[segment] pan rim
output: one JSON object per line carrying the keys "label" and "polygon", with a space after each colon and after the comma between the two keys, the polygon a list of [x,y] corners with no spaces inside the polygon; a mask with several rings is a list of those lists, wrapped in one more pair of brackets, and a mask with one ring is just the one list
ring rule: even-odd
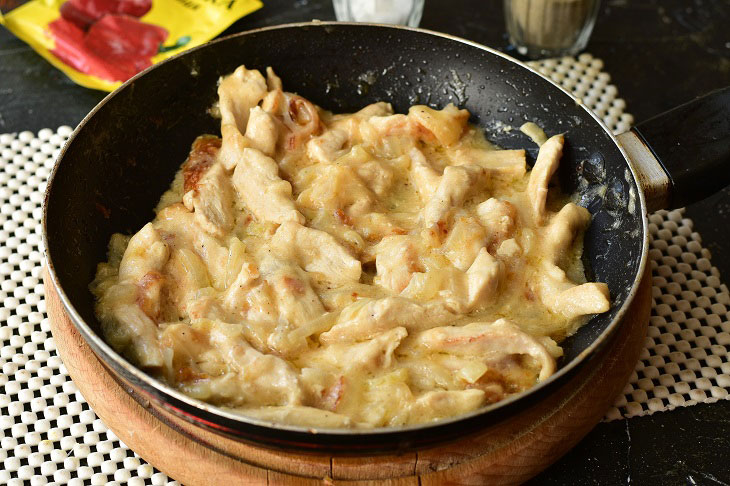
{"label": "pan rim", "polygon": [[[563,378],[587,360],[603,347],[619,326],[635,296],[646,269],[648,257],[648,222],[645,197],[635,167],[616,137],[599,117],[577,98],[564,88],[532,67],[500,51],[460,37],[425,29],[385,24],[327,21],[309,21],[263,27],[234,34],[217,39],[178,54],[148,68],[129,79],[99,102],[82,120],[74,130],[60,152],[49,177],[44,196],[42,216],[42,239],[44,258],[48,276],[69,318],[93,351],[109,367],[119,367],[139,381],[153,388],[158,393],[191,407],[232,422],[310,436],[382,436],[421,431],[437,427],[446,426],[508,407],[530,395],[535,394]],[[562,366],[547,379],[522,392],[495,403],[469,413],[432,422],[398,427],[381,427],[369,429],[321,428],[284,424],[235,413],[188,396],[146,373],[132,364],[103,340],[80,315],[61,285],[48,249],[48,204],[56,175],[68,149],[90,119],[120,92],[139,78],[158,67],[199,50],[235,38],[273,30],[319,27],[324,28],[342,26],[365,28],[376,27],[396,30],[404,30],[452,40],[497,56],[538,76],[570,98],[586,112],[613,142],[625,160],[637,188],[643,240],[641,256],[636,274],[623,304],[611,321],[592,343],[571,361]],[[154,396],[159,405],[191,422],[189,417],[182,416],[177,408]],[[212,430],[224,431],[230,427],[217,427]],[[202,425],[200,421],[192,421],[198,425]],[[236,429],[230,429],[235,436]]]}

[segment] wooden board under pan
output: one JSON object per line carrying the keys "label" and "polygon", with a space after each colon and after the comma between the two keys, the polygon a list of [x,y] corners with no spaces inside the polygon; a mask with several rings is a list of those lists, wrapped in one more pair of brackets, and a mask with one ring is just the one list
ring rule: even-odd
{"label": "wooden board under pan", "polygon": [[503,423],[453,443],[396,456],[342,457],[277,451],[231,440],[195,426],[141,399],[142,405],[125,390],[99,361],[68,318],[52,285],[44,278],[48,313],[58,352],[83,396],[101,419],[123,442],[151,464],[185,485],[315,485],[319,484],[428,485],[498,485],[519,484],[539,473],[567,452],[599,422],[629,379],[643,347],[651,308],[651,277],[648,268],[635,298],[613,339],[577,373],[548,396]]}

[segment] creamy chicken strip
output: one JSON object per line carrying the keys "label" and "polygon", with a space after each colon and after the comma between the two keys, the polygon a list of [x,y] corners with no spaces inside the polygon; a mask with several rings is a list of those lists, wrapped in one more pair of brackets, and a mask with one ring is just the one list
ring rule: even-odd
{"label": "creamy chicken strip", "polygon": [[451,104],[444,107],[415,106],[399,114],[386,102],[373,103],[352,114],[333,114],[284,89],[282,81],[270,67],[265,74],[241,66],[218,83],[221,136],[201,135],[157,207],[155,218],[130,237],[117,234],[110,240],[108,261],[99,264],[91,289],[97,299],[96,310],[106,340],[137,365],[190,396],[252,418],[313,428],[369,428],[430,422],[471,412],[548,379],[557,369],[562,352],[558,343],[588,320],[589,316],[611,308],[607,284],[586,281],[581,255],[583,233],[592,220],[589,212],[560,196],[556,175],[560,162],[564,135],[556,135],[543,142],[535,166],[529,171],[524,150],[500,150],[488,142],[479,128],[468,124],[470,113]]}
{"label": "creamy chicken strip", "polygon": [[237,165],[242,149],[251,145],[249,140],[242,134],[245,133],[251,109],[257,106],[267,93],[266,79],[257,71],[247,69],[241,65],[235,72],[221,80],[218,89],[219,101],[218,106],[221,117],[221,131],[224,142],[219,158],[221,162],[228,171]]}
{"label": "creamy chicken strip", "polygon": [[240,198],[248,209],[259,219],[281,224],[286,221],[304,222],[304,218],[296,208],[291,193],[292,189],[290,183],[281,179],[278,173],[278,166],[275,160],[252,148],[244,148],[241,153],[240,158],[233,173],[232,181]]}
{"label": "creamy chicken strip", "polygon": [[529,197],[534,220],[539,224],[543,222],[546,210],[545,208],[548,190],[548,185],[554,173],[557,171],[562,153],[564,140],[563,135],[559,134],[552,137],[541,145],[535,165],[531,171],[527,190]]}

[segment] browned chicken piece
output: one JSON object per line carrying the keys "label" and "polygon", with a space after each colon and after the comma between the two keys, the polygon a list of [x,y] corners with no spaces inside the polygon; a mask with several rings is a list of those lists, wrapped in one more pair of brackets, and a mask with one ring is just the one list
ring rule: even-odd
{"label": "browned chicken piece", "polygon": [[397,327],[377,334],[368,340],[354,344],[346,343],[332,343],[322,347],[307,356],[306,362],[311,365],[324,364],[328,367],[340,369],[346,374],[354,372],[362,372],[373,373],[390,368],[395,359],[394,352],[401,342],[409,334],[404,327]]}
{"label": "browned chicken piece", "polygon": [[423,211],[423,223],[425,227],[429,228],[446,221],[451,210],[461,206],[470,190],[483,183],[486,176],[485,170],[477,166],[446,166],[436,191],[426,205]]}
{"label": "browned chicken piece", "polygon": [[325,312],[318,296],[313,290],[309,276],[299,267],[272,257],[264,257],[258,266],[246,263],[242,265],[240,273],[232,285],[224,292],[220,306],[224,313],[224,320],[245,321],[246,337],[258,350],[273,351],[283,356],[287,356],[301,343],[289,343],[284,337],[294,329],[307,324],[321,316]]}
{"label": "browned chicken piece", "polygon": [[279,132],[276,120],[267,112],[258,106],[251,108],[248,122],[245,132],[245,136],[248,140],[251,147],[257,149],[265,155],[271,157],[274,155],[279,137]]}
{"label": "browned chicken piece", "polygon": [[544,252],[548,259],[542,263],[542,270],[535,280],[540,298],[551,312],[564,315],[567,319],[573,319],[582,315],[606,312],[610,307],[608,286],[604,283],[590,283],[576,284],[569,279],[563,269],[559,267],[567,251],[574,246],[574,241],[590,222],[590,214],[588,210],[569,202],[551,219],[547,226],[544,247]]}
{"label": "browned chicken piece", "polygon": [[384,237],[375,247],[375,258],[377,274],[373,282],[397,293],[402,292],[410,282],[413,273],[426,271],[420,264],[415,240],[412,236],[404,235],[398,235]]}
{"label": "browned chicken piece", "polygon": [[485,244],[490,252],[494,254],[502,242],[514,236],[517,220],[517,210],[511,203],[494,198],[491,198],[476,206],[476,212],[480,222],[486,231],[487,237]]}
{"label": "browned chicken piece", "polygon": [[270,405],[301,405],[302,395],[296,371],[286,361],[273,355],[261,353],[249,345],[241,333],[239,325],[220,323],[211,323],[209,331],[210,343],[235,377],[246,404],[263,406]]}
{"label": "browned chicken piece", "polygon": [[269,221],[280,224],[286,221],[304,222],[304,217],[296,208],[293,201],[291,183],[280,179],[277,162],[255,149],[245,148],[242,152],[233,174],[232,181],[239,197],[247,208],[261,221]]}
{"label": "browned chicken piece", "polygon": [[328,233],[293,222],[286,222],[278,228],[271,241],[271,248],[283,258],[297,261],[307,272],[316,273],[328,281],[337,284],[359,281],[361,273],[361,262],[351,255],[350,251]]}
{"label": "browned chicken piece", "polygon": [[347,132],[335,129],[327,131],[323,134],[309,140],[306,145],[308,157],[314,162],[319,163],[332,164],[343,152],[343,147],[349,139]]}
{"label": "browned chicken piece", "polygon": [[422,202],[426,203],[433,197],[439,185],[441,177],[437,171],[429,164],[424,155],[420,150],[414,147],[409,153],[411,164],[410,174],[414,184],[418,192]]}
{"label": "browned chicken piece", "polygon": [[157,367],[162,365],[163,359],[157,340],[157,326],[155,319],[159,318],[162,312],[161,292],[164,281],[161,271],[168,260],[170,253],[168,245],[162,240],[159,233],[149,222],[135,235],[131,238],[121,259],[118,276],[120,284],[108,288],[103,297],[113,303],[109,308],[99,307],[103,322],[124,323],[113,334],[116,345],[143,367]]}
{"label": "browned chicken piece", "polygon": [[311,208],[323,208],[333,211],[340,209],[350,218],[362,216],[372,211],[376,205],[376,198],[372,191],[367,187],[352,168],[333,165],[328,165],[321,170],[314,184],[300,193],[297,201],[301,206]]}
{"label": "browned chicken piece", "polygon": [[216,163],[206,171],[194,189],[186,193],[183,198],[183,203],[189,210],[194,212],[195,218],[200,227],[213,236],[222,237],[232,228],[234,221],[234,200],[235,196],[229,175],[225,171],[222,165]]}
{"label": "browned chicken piece", "polygon": [[152,223],[148,223],[136,234],[131,238],[121,260],[119,268],[119,280],[124,281],[139,282],[141,278],[150,272],[158,272],[163,268],[169,257],[169,249],[168,245],[162,238],[159,233],[154,227]]}
{"label": "browned chicken piece", "polygon": [[329,122],[330,129],[345,132],[351,141],[362,141],[361,127],[367,132],[373,128],[368,124],[371,117],[383,117],[394,114],[390,103],[379,102],[367,106],[352,115],[334,115]]}
{"label": "browned chicken piece", "polygon": [[157,368],[163,365],[164,359],[158,341],[158,328],[152,319],[135,303],[120,303],[112,309],[113,319],[125,325],[125,332],[117,334],[114,339],[116,345],[123,349],[125,354],[129,356],[143,368]]}
{"label": "browned chicken piece", "polygon": [[556,364],[554,358],[541,342],[521,330],[515,325],[505,319],[500,319],[494,322],[488,323],[476,322],[460,326],[439,327],[424,331],[414,336],[415,345],[432,352],[442,352],[458,355],[479,356],[487,362],[496,362],[506,356],[514,354],[527,354],[533,357],[540,366],[539,380],[543,380],[554,373]]}
{"label": "browned chicken piece", "polygon": [[279,90],[279,91],[283,90],[283,85],[281,80],[279,76],[275,74],[274,69],[270,66],[266,68],[266,77],[267,87],[269,91],[275,91]]}
{"label": "browned chicken piece", "polygon": [[219,137],[203,135],[197,138],[193,144],[189,155],[182,167],[184,193],[197,189],[200,180],[212,165],[216,162],[216,158],[221,146],[222,141]]}
{"label": "browned chicken piece", "polygon": [[586,209],[573,203],[568,203],[554,216],[550,220],[547,226],[545,241],[546,248],[545,253],[551,261],[555,263],[559,262],[564,255],[573,245],[575,240],[586,228],[590,222],[591,218],[590,212]]}
{"label": "browned chicken piece", "polygon": [[457,217],[441,248],[444,254],[456,268],[463,271],[467,271],[474,261],[482,248],[487,244],[488,238],[488,234],[484,227],[472,216]]}
{"label": "browned chicken piece", "polygon": [[[407,230],[400,226],[387,214],[379,212],[371,212],[353,218],[353,228],[361,235],[363,239],[375,245],[384,238],[388,236],[408,234]],[[362,254],[364,259],[371,253],[367,252]]]}
{"label": "browned chicken piece", "polygon": [[529,197],[534,220],[538,224],[542,224],[545,218],[546,211],[545,207],[548,190],[548,185],[551,178],[558,168],[562,154],[564,139],[563,135],[559,134],[549,138],[540,148],[536,162],[531,172],[527,190]]}
{"label": "browned chicken piece", "polygon": [[219,159],[227,170],[233,169],[239,161],[240,153],[244,148],[249,146],[249,142],[244,137],[251,109],[258,105],[261,100],[266,96],[268,91],[266,81],[258,70],[247,70],[244,66],[240,66],[230,75],[222,78],[218,88],[219,102],[219,109],[221,116],[221,130],[223,141],[223,145],[219,154]]}
{"label": "browned chicken piece", "polygon": [[504,272],[503,264],[487,252],[486,248],[482,248],[466,273],[468,293],[467,308],[471,310],[494,302],[497,297],[500,281]]}
{"label": "browned chicken piece", "polygon": [[412,129],[407,116],[402,114],[389,114],[384,116],[376,116],[370,117],[361,129],[361,134],[363,130],[367,130],[370,136],[381,137],[393,136],[407,133]]}
{"label": "browned chicken piece", "polygon": [[610,310],[610,304],[608,286],[604,283],[591,283],[577,284],[569,280],[563,269],[549,262],[543,262],[542,271],[536,275],[533,281],[542,302],[551,312],[563,315],[570,320],[583,315],[601,313]]}
{"label": "browned chicken piece", "polygon": [[436,142],[445,146],[451,146],[459,140],[467,125],[469,114],[467,110],[461,110],[452,104],[448,104],[443,110],[437,110],[421,105],[409,108],[408,120],[414,125],[413,131],[421,138],[428,142]]}
{"label": "browned chicken piece", "polygon": [[328,331],[320,334],[320,341],[324,343],[345,342],[355,342],[370,339],[379,333],[397,327],[405,327],[409,332],[439,325],[454,319],[455,316],[439,303],[422,305],[408,299],[397,297],[387,297],[382,299],[364,299],[345,308],[336,324]]}
{"label": "browned chicken piece", "polygon": [[260,275],[258,267],[254,262],[249,260],[244,263],[235,279],[227,288],[221,299],[222,304],[231,316],[240,318],[247,315],[247,311],[251,308],[251,301],[249,293],[252,291],[254,285],[256,285]]}
{"label": "browned chicken piece", "polygon": [[[500,281],[504,273],[504,266],[502,262],[496,259],[487,252],[485,248],[481,248],[478,254],[466,272],[453,267],[439,271],[438,285],[437,298],[428,299],[440,301],[452,312],[459,315],[466,314],[494,303],[498,295]],[[433,278],[427,272],[414,274],[411,283],[428,285],[428,279]],[[408,286],[403,295],[411,295],[412,284]],[[422,283],[422,279],[427,281]]]}
{"label": "browned chicken piece", "polygon": [[369,189],[379,197],[383,197],[387,196],[393,184],[394,179],[394,175],[393,171],[382,163],[376,160],[372,160],[361,164],[356,170],[358,177],[367,185]]}
{"label": "browned chicken piece", "polygon": [[[276,89],[268,92],[263,99],[260,105],[262,109],[278,120],[283,124],[283,119],[282,114],[286,101],[283,91],[280,89]],[[283,140],[282,136],[281,140]]]}
{"label": "browned chicken piece", "polygon": [[476,165],[485,169],[491,178],[497,178],[507,182],[512,182],[520,180],[526,173],[527,169],[526,159],[524,150],[487,150],[472,148],[459,148],[454,151],[451,159],[454,165]]}
{"label": "browned chicken piece", "polygon": [[273,292],[278,312],[278,322],[285,322],[296,327],[302,325],[323,314],[324,309],[317,295],[313,290],[308,275],[296,266],[273,258],[267,257],[261,260],[259,269],[263,278],[269,285]]}
{"label": "browned chicken piece", "polygon": [[144,275],[137,283],[137,292],[136,301],[141,310],[151,319],[157,324],[162,318],[163,307],[162,298],[162,293],[165,282],[165,278],[160,272],[152,270]]}
{"label": "browned chicken piece", "polygon": [[[182,265],[174,277],[175,285],[171,291],[183,301],[187,300],[188,292],[197,291],[200,287],[211,286],[219,290],[225,289],[227,276],[227,261],[230,251],[220,243],[218,239],[203,231],[198,218],[181,204],[174,204],[160,211],[156,225],[161,233],[166,237],[166,242],[173,251],[173,256],[176,260],[177,266]],[[165,272],[173,271],[169,264]]]}

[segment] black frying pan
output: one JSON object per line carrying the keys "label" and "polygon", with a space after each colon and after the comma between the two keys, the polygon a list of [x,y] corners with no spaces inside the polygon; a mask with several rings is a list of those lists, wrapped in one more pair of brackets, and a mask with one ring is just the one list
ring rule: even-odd
{"label": "black frying pan", "polygon": [[[320,449],[332,452],[370,452],[414,448],[457,437],[498,422],[545,395],[570,376],[608,340],[633,297],[647,261],[647,200],[651,209],[689,202],[723,186],[728,179],[719,162],[730,162],[730,91],[721,92],[662,116],[616,139],[597,117],[564,90],[526,66],[498,52],[461,39],[415,29],[358,24],[314,23],[267,28],[229,37],[192,50],[160,64],[131,80],[103,101],[81,122],[63,151],[48,184],[44,218],[44,239],[51,279],[75,325],[104,364],[137,395],[196,424],[239,439],[275,447]],[[527,148],[533,158],[537,150],[519,130],[504,131],[505,124],[518,127],[525,121],[537,122],[549,134],[565,132],[567,142],[559,173],[563,189],[577,194],[594,217],[585,237],[585,259],[594,279],[609,284],[613,305],[609,312],[598,315],[562,344],[565,351],[558,373],[529,391],[471,414],[430,425],[370,430],[318,430],[278,425],[235,415],[182,395],[138,370],[102,341],[93,309],[93,298],[88,288],[113,232],[132,233],[154,217],[152,210],[185,158],[196,135],[219,132],[219,120],[212,118],[207,110],[215,103],[217,79],[241,65],[262,70],[271,64],[289,89],[330,110],[349,113],[375,101],[388,100],[402,113],[415,103],[442,107],[450,101],[470,111],[489,139],[504,148]],[[658,140],[654,150],[671,172],[669,177],[642,139]],[[593,189],[605,185],[605,196]],[[706,170],[702,178],[697,177],[697,168]],[[692,160],[696,165],[677,165]]]}

